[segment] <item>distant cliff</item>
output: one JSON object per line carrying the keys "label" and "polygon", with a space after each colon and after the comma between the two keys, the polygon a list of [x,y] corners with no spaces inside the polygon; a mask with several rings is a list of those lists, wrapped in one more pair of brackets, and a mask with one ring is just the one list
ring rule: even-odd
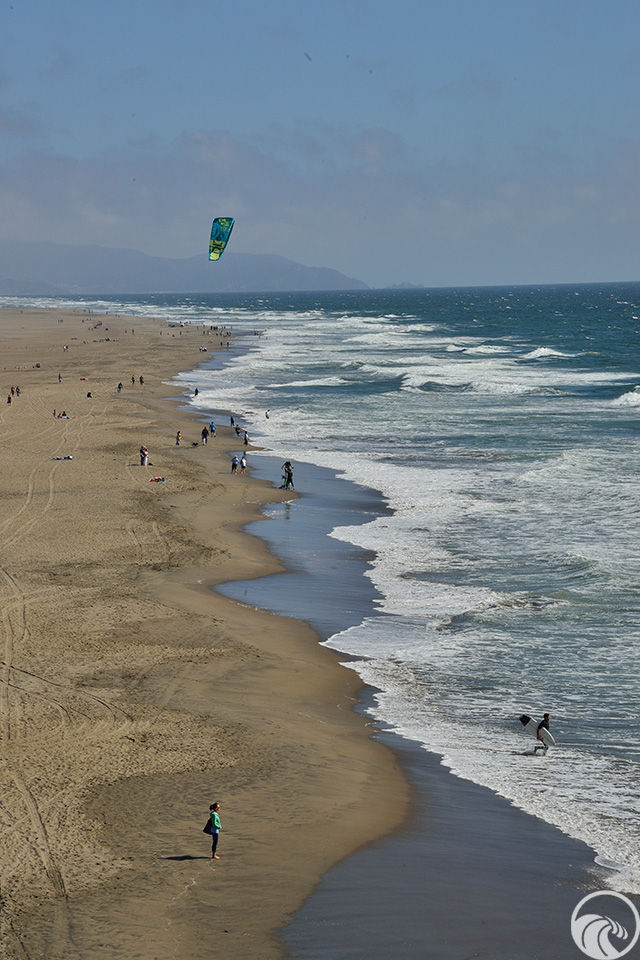
{"label": "distant cliff", "polygon": [[133,250],[105,248],[93,245],[75,246],[44,242],[40,243],[0,241],[0,295],[131,294],[164,293],[256,292],[367,289],[367,284],[329,268],[305,266],[277,255],[226,253],[219,262],[210,262],[205,254],[183,259],[153,257]]}

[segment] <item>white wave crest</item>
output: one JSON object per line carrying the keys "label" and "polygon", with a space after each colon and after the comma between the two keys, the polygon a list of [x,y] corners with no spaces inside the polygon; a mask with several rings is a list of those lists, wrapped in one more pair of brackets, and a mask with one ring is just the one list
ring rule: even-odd
{"label": "white wave crest", "polygon": [[470,346],[466,348],[466,352],[470,354],[487,355],[502,355],[512,353],[511,348],[507,346],[496,344],[480,344],[476,346]]}
{"label": "white wave crest", "polygon": [[523,355],[522,359],[538,359],[550,357],[573,358],[580,355],[578,354],[565,353],[551,348],[539,347],[527,354]]}
{"label": "white wave crest", "polygon": [[640,406],[640,387],[635,387],[633,391],[626,393],[611,401],[612,406],[633,407]]}

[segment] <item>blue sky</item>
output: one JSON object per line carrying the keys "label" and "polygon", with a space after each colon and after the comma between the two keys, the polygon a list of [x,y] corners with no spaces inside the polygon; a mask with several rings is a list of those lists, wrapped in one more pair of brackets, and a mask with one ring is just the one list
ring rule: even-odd
{"label": "blue sky", "polygon": [[235,215],[232,251],[277,253],[309,265],[332,267],[377,287],[407,281],[428,286],[639,279],[640,242],[640,0],[267,0],[153,2],[112,0],[102,5],[70,0],[5,0],[0,10],[0,239],[43,240],[134,248],[153,255],[185,257],[205,251],[212,216]]}

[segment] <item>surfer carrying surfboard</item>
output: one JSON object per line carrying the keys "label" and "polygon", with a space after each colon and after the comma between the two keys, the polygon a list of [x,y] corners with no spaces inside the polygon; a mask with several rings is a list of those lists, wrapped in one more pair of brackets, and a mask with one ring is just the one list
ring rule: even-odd
{"label": "surfer carrying surfboard", "polygon": [[550,713],[545,713],[542,721],[538,725],[536,734],[536,738],[546,745],[543,735],[541,734],[541,730],[549,731]]}
{"label": "surfer carrying surfboard", "polygon": [[549,746],[553,746],[556,742],[549,729],[550,713],[545,713],[542,721],[538,723],[528,715],[521,715],[520,720],[526,730],[540,742],[535,745],[533,753],[535,756],[540,750],[545,756]]}

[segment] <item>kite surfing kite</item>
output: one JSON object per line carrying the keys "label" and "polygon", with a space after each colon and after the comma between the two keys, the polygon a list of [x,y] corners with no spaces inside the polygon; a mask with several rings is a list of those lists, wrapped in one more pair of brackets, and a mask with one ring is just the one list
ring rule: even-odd
{"label": "kite surfing kite", "polygon": [[213,219],[210,241],[209,254],[209,259],[215,261],[221,257],[226,247],[234,225],[234,218],[228,217],[222,217]]}

